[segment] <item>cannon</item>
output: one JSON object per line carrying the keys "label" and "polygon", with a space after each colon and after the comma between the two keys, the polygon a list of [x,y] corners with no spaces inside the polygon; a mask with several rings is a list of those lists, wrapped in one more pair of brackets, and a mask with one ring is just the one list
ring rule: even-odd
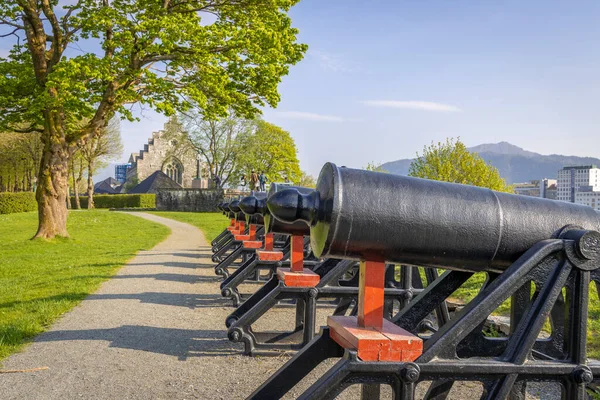
{"label": "cannon", "polygon": [[265,196],[250,196],[240,199],[239,206],[246,215],[261,215],[264,220],[265,231],[268,233],[281,233],[300,236],[309,235],[310,232],[307,224],[301,221],[286,223],[271,217],[270,212],[267,207],[267,199],[274,194],[284,189],[294,189],[303,194],[311,193],[313,190],[309,188],[271,183],[269,191]]}
{"label": "cannon", "polygon": [[[431,381],[425,399],[445,399],[456,381],[480,381],[485,399],[524,399],[528,381],[548,381],[560,383],[564,399],[586,399],[587,385],[600,379],[600,363],[586,363],[587,312],[590,281],[600,284],[600,214],[588,207],[567,203],[502,193],[475,187],[338,167],[328,162],[322,169],[315,192],[304,194],[292,189],[278,192],[269,198],[267,205],[272,215],[284,222],[303,221],[310,225],[311,246],[318,256],[360,260],[359,309],[357,318],[330,317],[319,335],[252,394],[250,398],[279,398],[325,359],[341,357],[339,362],[301,395],[300,399],[331,399],[351,384],[363,384],[363,398],[378,398],[380,384],[390,384],[395,399],[413,399],[417,383]],[[447,270],[390,321],[384,320],[379,309],[383,266],[384,261],[443,268]],[[485,272],[489,278],[480,293],[449,321],[430,336],[418,333],[419,323],[476,272]],[[505,338],[487,338],[480,332],[488,316],[511,297],[510,334]],[[551,322],[550,338],[539,336],[548,317]]]}
{"label": "cannon", "polygon": [[306,195],[289,189],[270,196],[268,208],[279,219],[286,222],[302,221],[310,225],[312,249],[318,256],[360,259],[378,258],[393,262],[400,262],[476,271],[503,271],[537,242],[557,236],[565,226],[574,225],[583,229],[600,230],[600,214],[589,207],[576,204],[497,192],[483,188],[382,173],[366,174],[361,170],[337,167],[333,164],[326,164],[321,172],[316,190]]}
{"label": "cannon", "polygon": [[[311,281],[300,284],[286,280],[281,274],[275,276],[236,309],[226,320],[226,324],[229,329],[228,336],[232,341],[244,342],[246,355],[278,355],[271,350],[299,350],[314,336],[317,305],[333,307],[332,315],[342,315],[354,308],[358,292],[358,278],[355,261],[340,262],[337,258],[327,258],[321,262],[301,257],[298,261],[300,265],[295,277],[301,276]],[[413,272],[413,267],[396,267],[388,264],[385,273],[385,314],[392,317],[395,303],[403,307],[416,294],[420,292],[423,286],[419,274]],[[269,310],[283,300],[292,300],[297,303],[296,323],[291,332],[257,332],[250,326]],[[271,218],[263,200],[250,196],[240,200],[240,208],[248,214],[265,213],[264,220],[271,221],[271,229],[279,233],[288,234],[301,240],[299,247],[305,245],[302,234],[309,234],[308,225],[302,222],[287,224]],[[249,268],[270,268],[274,271],[286,265],[287,254],[276,261],[260,260],[263,251],[258,250],[258,257],[252,259],[252,263],[241,267],[223,282],[221,286],[223,296],[228,297],[235,295],[232,288],[240,283]],[[312,189],[301,188],[293,188],[304,194],[312,193]],[[447,310],[438,318],[447,320]],[[292,255],[290,264],[295,264],[294,251]],[[271,190],[275,192],[279,189],[271,186]],[[289,189],[290,185],[282,188]]]}
{"label": "cannon", "polygon": [[246,225],[246,217],[239,207],[239,200],[234,200],[229,205],[229,209],[234,215],[234,219],[237,223],[231,231],[231,234],[214,247],[215,252],[213,255],[212,260],[219,263],[215,267],[215,273],[227,278],[229,275],[228,267],[235,266],[234,261],[241,257],[242,266],[247,260],[247,253],[242,252],[244,248],[261,245],[262,243],[256,240],[259,235],[261,235],[264,229],[262,226],[257,226],[256,221],[257,217],[252,217],[250,224]]}

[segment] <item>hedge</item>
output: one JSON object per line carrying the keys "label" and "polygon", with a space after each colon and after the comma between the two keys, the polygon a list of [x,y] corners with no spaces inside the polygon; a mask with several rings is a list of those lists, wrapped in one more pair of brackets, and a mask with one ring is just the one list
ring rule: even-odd
{"label": "hedge", "polygon": [[[95,208],[156,208],[156,194],[116,194],[114,195],[93,195]],[[81,208],[87,208],[88,200],[87,196],[80,196],[80,200]],[[75,208],[75,197],[72,195],[71,200],[72,207]]]}
{"label": "hedge", "polygon": [[37,204],[34,192],[18,192],[14,193],[10,192],[4,192],[0,194],[0,214],[7,214],[23,212],[36,211],[37,209]]}

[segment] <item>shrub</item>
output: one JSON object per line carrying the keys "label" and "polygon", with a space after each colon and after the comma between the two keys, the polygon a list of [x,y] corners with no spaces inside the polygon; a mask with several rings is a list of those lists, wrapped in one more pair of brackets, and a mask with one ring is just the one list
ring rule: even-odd
{"label": "shrub", "polygon": [[22,192],[14,193],[6,192],[4,193],[0,193],[0,214],[7,214],[23,212],[36,211],[37,209],[37,204],[34,192]]}
{"label": "shrub", "polygon": [[[94,195],[94,204],[96,208],[156,208],[156,194],[117,194],[115,195]],[[88,200],[86,196],[80,196],[81,208],[87,208]],[[75,197],[71,196],[71,203],[74,209],[75,206]]]}

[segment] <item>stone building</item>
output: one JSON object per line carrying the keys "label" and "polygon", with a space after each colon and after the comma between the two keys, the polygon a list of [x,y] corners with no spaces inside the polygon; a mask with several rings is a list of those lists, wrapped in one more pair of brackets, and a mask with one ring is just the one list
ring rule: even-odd
{"label": "stone building", "polygon": [[164,129],[157,132],[153,132],[151,137],[139,153],[132,153],[128,162],[131,166],[126,173],[127,181],[137,183],[141,182],[157,171],[161,171],[184,188],[208,188],[208,182],[205,165],[199,161],[197,152],[189,147],[178,145],[176,137],[182,137],[174,133],[181,133],[181,126],[174,118],[165,124]]}

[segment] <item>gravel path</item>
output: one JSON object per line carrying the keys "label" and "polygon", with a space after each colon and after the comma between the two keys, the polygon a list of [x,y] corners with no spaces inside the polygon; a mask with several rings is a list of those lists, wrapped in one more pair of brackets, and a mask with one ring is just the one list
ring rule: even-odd
{"label": "gravel path", "polygon": [[[210,258],[210,250],[200,230],[187,224],[144,213],[133,214],[171,227],[172,234],[152,250],[141,252],[112,279],[104,283],[100,289],[63,317],[47,332],[38,336],[26,350],[5,360],[3,368],[8,370],[44,367],[49,369],[31,373],[0,374],[0,399],[243,399],[287,360],[286,356],[251,358],[240,355],[243,346],[227,341],[224,319],[232,311],[231,303],[222,299]],[[294,398],[332,364],[333,360],[318,369],[285,398]],[[289,314],[291,310],[280,309],[266,317],[260,325],[277,326],[282,313]],[[455,398],[477,398],[477,388],[467,386],[458,390]],[[357,398],[358,388],[352,388],[339,397],[345,399]]]}

